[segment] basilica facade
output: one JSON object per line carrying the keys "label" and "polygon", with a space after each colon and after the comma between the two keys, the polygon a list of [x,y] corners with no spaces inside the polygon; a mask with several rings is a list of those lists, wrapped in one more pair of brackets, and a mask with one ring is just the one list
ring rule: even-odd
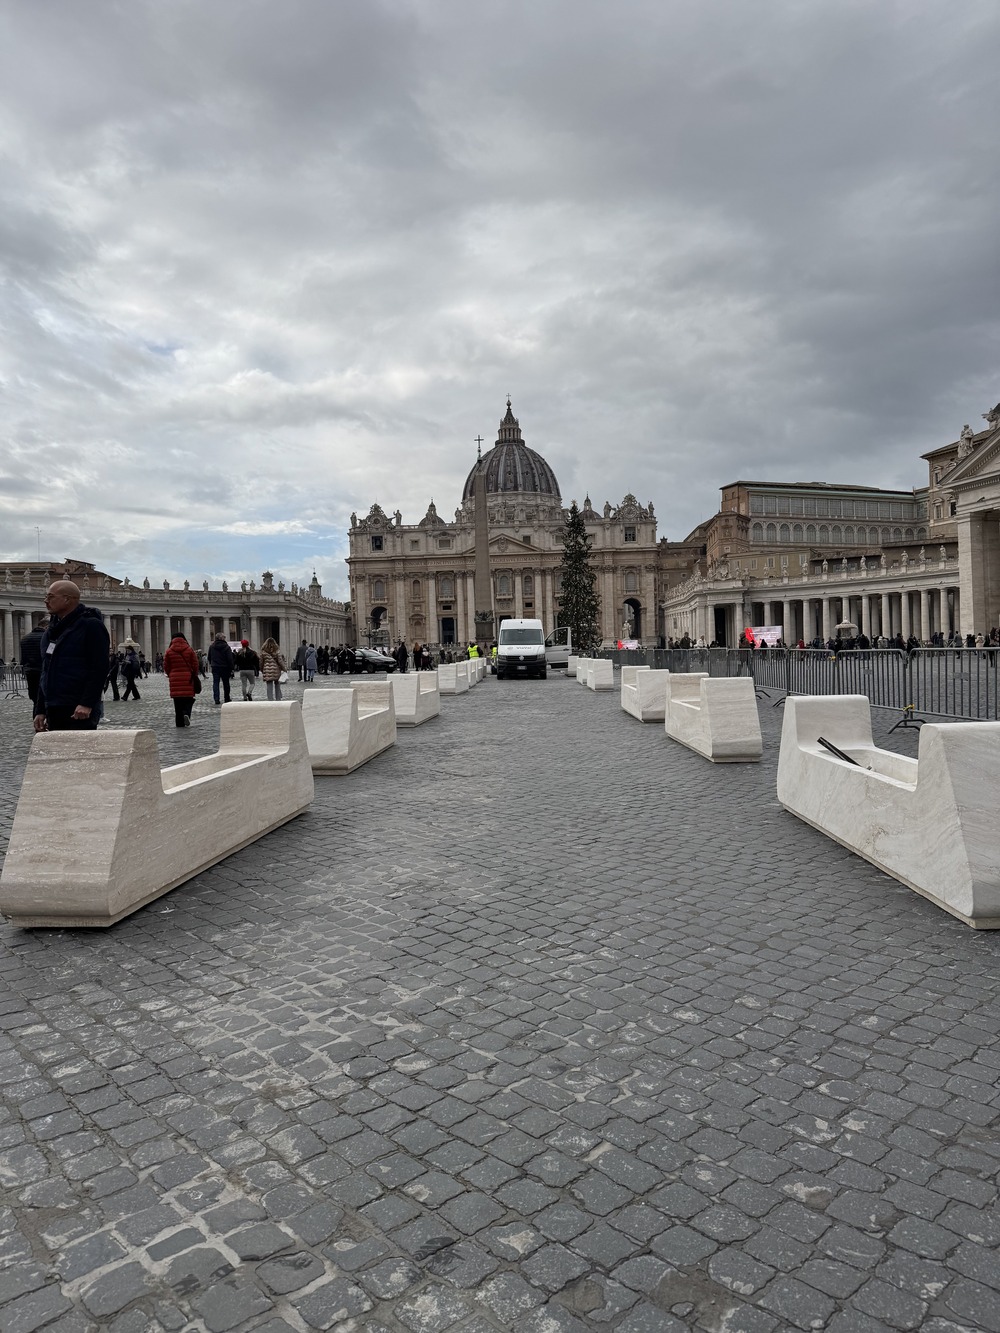
{"label": "basilica facade", "polygon": [[[562,534],[567,514],[554,471],[545,459],[526,444],[509,400],[494,444],[471,469],[452,520],[441,517],[432,501],[420,521],[407,525],[398,509],[391,517],[376,503],[363,519],[352,514],[348,565],[356,628],[360,640],[421,642],[442,648],[476,639],[474,584],[475,556],[474,485],[477,474],[484,478],[489,521],[488,548],[494,627],[507,617],[541,618],[547,635],[558,626],[561,585]],[[657,528],[652,503],[643,506],[630,494],[617,505],[606,503],[598,513],[587,497],[581,510],[593,548],[592,560],[601,604],[601,632],[604,642],[630,636],[655,646],[658,637]]]}

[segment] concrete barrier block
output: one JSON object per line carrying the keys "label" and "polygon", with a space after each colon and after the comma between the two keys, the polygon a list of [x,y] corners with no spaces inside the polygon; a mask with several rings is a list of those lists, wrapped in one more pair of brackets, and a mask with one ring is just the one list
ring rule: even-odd
{"label": "concrete barrier block", "polygon": [[303,719],[313,772],[326,776],[341,776],[353,771],[396,742],[396,722],[391,679],[350,681],[350,688],[313,690],[305,694],[303,701]]}
{"label": "concrete barrier block", "polygon": [[440,714],[441,708],[437,673],[432,670],[402,674],[393,674],[389,678],[392,689],[397,727],[418,726]]}
{"label": "concrete barrier block", "polygon": [[592,659],[588,662],[586,674],[586,684],[591,690],[598,691],[612,690],[614,686],[614,669],[613,662],[609,659]]}
{"label": "concrete barrier block", "polygon": [[566,673],[567,679],[575,679],[577,675],[577,665],[580,659],[578,655],[569,655],[567,663],[567,668]]}
{"label": "concrete barrier block", "polygon": [[664,670],[654,670],[648,667],[622,667],[622,676],[620,697],[622,709],[642,722],[661,722],[665,721],[666,697],[666,681],[671,672]]}
{"label": "concrete barrier block", "polygon": [[666,683],[665,706],[665,729],[668,736],[714,762],[759,762],[762,752],[762,743],[753,682],[750,678],[711,678],[703,673],[670,673]]}
{"label": "concrete barrier block", "polygon": [[[872,739],[870,703],[865,696],[787,697],[778,763],[777,796],[786,809],[975,929],[1000,929],[1000,847],[996,814],[1000,790],[1000,722],[925,724],[920,731],[917,760],[876,747]],[[837,757],[818,744],[821,735],[854,760],[853,764]]]}
{"label": "concrete barrier block", "polygon": [[212,755],[161,770],[156,735],[149,730],[40,733],[33,738],[0,883],[0,914],[24,927],[108,927],[306,810],[313,798],[313,779],[299,703],[240,702],[222,706],[219,749]]}
{"label": "concrete barrier block", "polygon": [[467,671],[460,671],[462,663],[440,664],[437,669],[439,691],[440,695],[454,695],[468,692],[469,687]]}

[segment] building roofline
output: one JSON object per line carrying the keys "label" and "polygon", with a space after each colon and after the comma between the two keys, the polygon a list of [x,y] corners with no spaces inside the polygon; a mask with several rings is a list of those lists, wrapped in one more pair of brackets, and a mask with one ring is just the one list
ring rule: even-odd
{"label": "building roofline", "polygon": [[810,489],[821,491],[839,491],[911,498],[917,488],[905,489],[892,489],[846,484],[823,482],[784,482],[741,480],[735,480],[720,486],[720,490],[725,490],[735,486],[739,486],[773,490]]}

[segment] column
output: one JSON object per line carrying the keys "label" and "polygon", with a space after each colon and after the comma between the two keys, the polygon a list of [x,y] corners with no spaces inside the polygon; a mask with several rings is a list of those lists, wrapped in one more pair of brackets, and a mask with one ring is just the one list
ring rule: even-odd
{"label": "column", "polygon": [[870,599],[868,593],[864,593],[861,598],[861,632],[867,637],[871,638]]}
{"label": "column", "polygon": [[791,602],[786,598],[782,603],[782,639],[786,646],[794,646],[796,639],[792,614]]}
{"label": "column", "polygon": [[455,610],[456,638],[458,642],[468,642],[466,619],[466,612],[465,595],[462,576],[455,574],[455,589],[456,593]]}
{"label": "column", "polygon": [[772,617],[772,604],[769,600],[762,603],[762,625],[766,627],[771,626],[773,622]]}
{"label": "column", "polygon": [[832,632],[831,599],[825,596],[822,600],[822,636],[824,643],[832,637]]}
{"label": "column", "polygon": [[891,597],[889,593],[881,593],[881,618],[880,633],[887,638],[892,638]]}
{"label": "column", "polygon": [[929,642],[931,635],[929,609],[929,594],[927,589],[920,589],[920,628],[918,636],[922,642]]}
{"label": "column", "polygon": [[151,660],[152,656],[152,618],[148,615],[141,616],[140,645],[147,660]]}
{"label": "column", "polygon": [[904,640],[910,637],[911,629],[910,606],[910,595],[908,590],[903,590],[900,595],[901,599],[901,623],[900,627]]}
{"label": "column", "polygon": [[436,594],[436,582],[434,574],[429,572],[427,578],[426,612],[427,616],[427,624],[426,631],[428,643],[437,644],[439,640],[440,630],[437,617]]}
{"label": "column", "polygon": [[5,610],[3,614],[3,625],[4,629],[3,636],[4,649],[3,654],[5,661],[9,662],[14,658],[15,654],[13,650],[14,637],[13,618],[13,613],[9,610]]}

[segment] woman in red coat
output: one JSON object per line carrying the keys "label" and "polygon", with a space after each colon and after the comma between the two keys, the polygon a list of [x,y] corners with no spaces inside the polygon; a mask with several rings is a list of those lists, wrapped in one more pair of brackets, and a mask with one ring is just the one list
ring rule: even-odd
{"label": "woman in red coat", "polygon": [[196,691],[195,682],[199,676],[199,661],[183,634],[177,634],[172,639],[163,660],[163,668],[168,677],[170,698],[174,701],[175,723],[178,728],[189,726]]}

